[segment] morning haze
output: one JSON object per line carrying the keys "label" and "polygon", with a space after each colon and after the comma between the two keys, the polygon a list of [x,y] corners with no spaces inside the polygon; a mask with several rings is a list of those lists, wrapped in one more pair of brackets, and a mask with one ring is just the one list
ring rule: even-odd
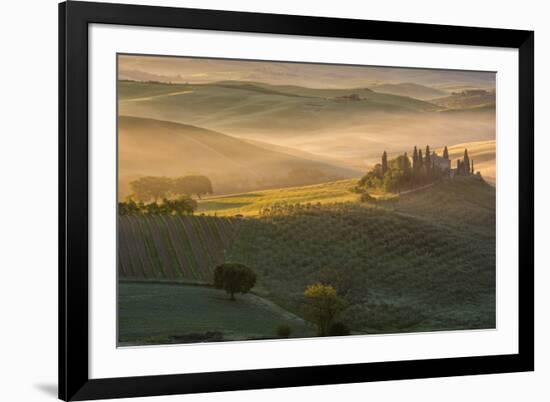
{"label": "morning haze", "polygon": [[[346,178],[359,176],[376,161],[384,150],[392,154],[412,149],[413,145],[428,144],[435,148],[452,145],[495,140],[495,73],[480,72],[268,62],[120,55],[119,60],[119,131],[121,144],[120,163],[120,196],[129,195],[128,182],[143,175],[178,175],[184,173],[206,173],[215,184],[216,193],[251,190],[294,183],[284,179],[293,168],[302,167],[313,168],[330,177]],[[487,162],[495,153],[483,147],[483,167],[489,181],[495,182],[494,170]],[[155,124],[155,136],[148,136],[142,127]],[[209,130],[209,143],[205,144],[205,136],[198,134],[200,130]],[[141,123],[135,118],[155,120]],[[190,157],[180,158],[179,153],[188,153]],[[209,164],[202,163],[199,158],[208,158]],[[146,155],[139,149],[148,149]]]}
{"label": "morning haze", "polygon": [[495,73],[442,70],[122,55],[118,57],[118,313],[118,345],[135,345],[233,341],[496,328],[495,267],[496,98]]}

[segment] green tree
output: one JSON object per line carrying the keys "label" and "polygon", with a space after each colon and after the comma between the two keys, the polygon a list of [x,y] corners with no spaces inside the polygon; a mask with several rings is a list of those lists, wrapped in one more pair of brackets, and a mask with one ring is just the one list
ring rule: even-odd
{"label": "green tree", "polygon": [[140,201],[145,202],[152,200],[156,202],[161,199],[167,197],[171,190],[172,186],[172,180],[166,177],[159,177],[147,176],[130,182],[130,187],[136,199]]}
{"label": "green tree", "polygon": [[382,173],[384,176],[388,169],[388,165],[387,154],[385,150],[382,155],[382,164],[381,162],[382,169]]}
{"label": "green tree", "polygon": [[418,151],[416,145],[414,146],[413,155],[413,162],[412,167],[414,172],[416,172],[418,169]]}
{"label": "green tree", "polygon": [[171,200],[164,199],[161,207],[163,212],[167,214],[176,215],[192,215],[198,206],[197,202],[190,197],[185,195],[178,196],[178,198]]}
{"label": "green tree", "polygon": [[328,285],[324,285],[320,283],[317,283],[307,286],[304,292],[305,302],[305,307],[304,311],[308,320],[316,324],[318,336],[325,336],[329,334],[329,329],[333,321],[338,314],[344,307],[344,303],[332,286]]}
{"label": "green tree", "polygon": [[119,202],[118,205],[118,211],[119,215],[136,215],[141,213],[140,209],[142,205],[137,203],[130,197],[129,196],[125,202]]}
{"label": "green tree", "polygon": [[230,300],[235,301],[235,293],[241,293],[243,294],[248,292],[252,289],[256,282],[256,275],[252,269],[242,264],[236,263],[225,263],[216,267],[214,274],[214,287],[216,288],[225,290],[230,296]]}
{"label": "green tree", "polygon": [[213,189],[212,184],[209,178],[205,176],[199,175],[188,175],[190,176],[178,177],[172,181],[171,189],[174,194],[181,195],[186,195],[190,196],[194,194],[199,198],[204,195],[213,193]]}

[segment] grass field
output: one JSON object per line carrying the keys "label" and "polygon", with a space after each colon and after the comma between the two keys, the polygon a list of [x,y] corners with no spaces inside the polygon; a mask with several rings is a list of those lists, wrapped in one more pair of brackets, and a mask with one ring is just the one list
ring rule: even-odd
{"label": "grass field", "polygon": [[349,190],[356,185],[358,179],[347,179],[333,182],[307,186],[286,188],[220,196],[206,197],[199,201],[198,213],[203,213],[208,215],[227,216],[233,216],[239,214],[245,216],[254,216],[259,214],[261,208],[268,207],[276,203],[319,203],[324,204],[338,202],[355,202],[360,197]]}
{"label": "grass field", "polygon": [[119,341],[120,345],[151,344],[251,339],[275,338],[277,326],[284,324],[292,328],[292,337],[312,336],[315,332],[311,327],[298,318],[255,295],[238,296],[235,302],[230,301],[224,292],[206,287],[151,283],[120,282],[119,287]]}

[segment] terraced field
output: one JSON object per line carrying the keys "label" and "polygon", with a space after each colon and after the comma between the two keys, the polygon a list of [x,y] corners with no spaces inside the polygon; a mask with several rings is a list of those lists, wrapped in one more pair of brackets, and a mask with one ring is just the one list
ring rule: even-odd
{"label": "terraced field", "polygon": [[119,276],[124,279],[163,280],[193,282],[201,283],[211,282],[213,269],[224,261],[226,252],[236,237],[239,225],[239,220],[234,218],[220,218],[196,216],[119,216]]}

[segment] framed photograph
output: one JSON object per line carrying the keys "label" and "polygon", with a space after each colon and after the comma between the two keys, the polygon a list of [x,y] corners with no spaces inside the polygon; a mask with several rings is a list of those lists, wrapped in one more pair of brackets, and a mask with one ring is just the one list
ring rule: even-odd
{"label": "framed photograph", "polygon": [[59,5],[60,248],[59,256],[59,397],[65,401],[527,371],[534,370],[534,252],[533,248],[534,32],[528,31],[96,3],[71,1]]}

